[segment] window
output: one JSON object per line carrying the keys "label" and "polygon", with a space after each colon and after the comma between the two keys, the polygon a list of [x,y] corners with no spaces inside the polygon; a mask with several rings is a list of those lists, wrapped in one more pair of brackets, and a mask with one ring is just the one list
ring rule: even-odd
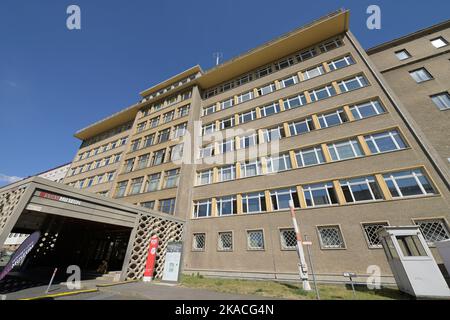
{"label": "window", "polygon": [[421,68],[416,70],[410,71],[410,73],[411,77],[418,83],[419,83],[433,79],[430,73],[424,68]]}
{"label": "window", "polygon": [[225,197],[217,198],[217,206],[218,214],[219,216],[223,216],[235,214],[237,213],[237,204],[236,197],[234,196],[227,196]]}
{"label": "window", "polygon": [[315,129],[313,121],[311,118],[309,118],[296,122],[290,123],[289,126],[290,132],[292,136],[293,136],[309,132]]}
{"label": "window", "polygon": [[235,175],[236,169],[234,165],[230,165],[230,166],[223,167],[219,169],[219,182],[223,182],[233,180],[235,179]]}
{"label": "window", "polygon": [[281,88],[285,88],[296,84],[298,83],[298,77],[295,75],[281,80],[280,82]]}
{"label": "window", "polygon": [[221,109],[226,109],[232,107],[234,104],[234,98],[231,98],[227,100],[221,102]]}
{"label": "window", "polygon": [[266,207],[265,196],[264,192],[258,192],[256,193],[243,194],[242,197],[242,201],[243,213],[258,213],[263,212],[267,210]]}
{"label": "window", "polygon": [[410,235],[406,236],[397,236],[396,239],[403,255],[404,257],[419,256],[427,256],[427,254],[418,236],[416,235]]}
{"label": "window", "polygon": [[175,112],[173,109],[173,111],[165,113],[163,116],[163,123],[166,123],[172,121],[174,117]]}
{"label": "window", "polygon": [[145,129],[146,125],[146,122],[142,122],[141,124],[140,122],[137,126],[137,133],[141,132]]}
{"label": "window", "polygon": [[264,250],[264,235],[263,230],[250,230],[252,231],[247,231],[247,246],[248,250]]}
{"label": "window", "polygon": [[257,77],[260,78],[268,75],[272,73],[273,71],[272,72],[272,67],[270,66],[266,66],[268,67],[265,67],[261,69],[256,72]]}
{"label": "window", "polygon": [[150,157],[150,154],[147,154],[140,156],[138,160],[138,166],[137,168],[138,170],[147,167],[148,161]]}
{"label": "window", "polygon": [[141,178],[132,179],[131,182],[130,195],[132,195],[140,193],[143,182],[143,177],[139,177]]}
{"label": "window", "polygon": [[207,217],[211,216],[212,211],[212,203],[211,199],[208,199],[204,200],[194,201],[194,218]]}
{"label": "window", "polygon": [[209,157],[214,155],[214,146],[215,145],[211,144],[204,147],[200,148],[200,153],[199,157],[202,158]]}
{"label": "window", "polygon": [[168,128],[159,132],[158,143],[162,143],[168,141],[170,137],[170,128]]}
{"label": "window", "polygon": [[230,152],[234,150],[234,142],[235,142],[233,138],[228,140],[227,140],[220,143],[219,145],[219,149],[221,153],[223,153]]}
{"label": "window", "polygon": [[352,106],[350,109],[355,119],[358,120],[365,118],[366,118],[384,113],[385,111],[381,104],[378,100],[374,100],[376,101],[372,101]]}
{"label": "window", "polygon": [[355,138],[350,140],[344,141],[336,143],[328,144],[327,146],[333,161],[343,160],[363,156],[359,143]]}
{"label": "window", "polygon": [[152,192],[158,190],[159,184],[160,179],[161,175],[160,173],[156,173],[148,176],[148,180],[147,185],[146,192]]}
{"label": "window", "polygon": [[342,45],[342,41],[339,39],[337,38],[320,45],[319,47],[320,49],[323,53],[334,49],[339,47]]}
{"label": "window", "polygon": [[156,117],[150,120],[150,128],[154,128],[158,126],[159,122],[159,117]]}
{"label": "window", "polygon": [[444,92],[436,95],[431,96],[432,101],[434,102],[437,107],[441,110],[446,110],[450,109],[450,95],[448,92]]}
{"label": "window", "polygon": [[187,127],[187,123],[182,123],[184,124],[180,124],[174,127],[173,135],[173,139],[176,139],[185,135]]}
{"label": "window", "polygon": [[295,108],[307,104],[306,97],[305,98],[304,94],[300,94],[300,95],[284,100],[284,105],[286,110]]}
{"label": "window", "polygon": [[276,90],[275,85],[271,83],[265,86],[261,87],[257,90],[259,96],[261,96],[274,92]]}
{"label": "window", "polygon": [[435,48],[440,48],[448,45],[448,43],[443,37],[440,37],[430,40],[432,44]]}
{"label": "window", "polygon": [[155,134],[153,134],[146,136],[144,139],[144,144],[143,148],[150,147],[154,142]]}
{"label": "window", "polygon": [[311,79],[321,75],[325,73],[324,69],[322,65],[320,65],[313,68],[307,70],[303,72],[303,76],[305,80]]}
{"label": "window", "polygon": [[188,113],[189,115],[190,105],[185,105],[187,106],[183,106],[178,109],[178,118],[180,118],[188,115]]}
{"label": "window", "polygon": [[313,48],[302,52],[296,56],[297,60],[300,62],[307,60],[314,57],[317,54],[315,49]]}
{"label": "window", "polygon": [[215,95],[217,95],[217,88],[216,88],[206,91],[205,95],[205,99],[209,98]]}
{"label": "window", "polygon": [[218,235],[218,250],[221,251],[232,251],[233,249],[233,237],[232,232],[219,232]]}
{"label": "window", "polygon": [[258,144],[258,136],[257,134],[253,134],[251,135],[245,136],[240,138],[240,145],[242,149],[248,148],[252,146],[254,146]]}
{"label": "window", "polygon": [[87,181],[87,186],[85,187],[91,187],[93,185],[95,177],[90,177]]}
{"label": "window", "polygon": [[198,185],[202,185],[211,184],[213,180],[212,181],[213,174],[213,170],[211,169],[206,171],[200,172],[197,175],[197,183]]}
{"label": "window", "polygon": [[396,57],[401,61],[405,60],[411,57],[411,56],[407,50],[404,49],[396,52],[395,53]]}
{"label": "window", "polygon": [[252,110],[245,113],[239,115],[239,123],[242,124],[247,122],[252,121],[256,119],[256,111],[254,110]]}
{"label": "window", "polygon": [[341,91],[342,92],[346,92],[358,89],[364,87],[368,85],[368,83],[367,79],[363,76],[356,76],[356,77],[346,80],[340,81],[338,85]]}
{"label": "window", "polygon": [[392,151],[399,150],[406,148],[406,146],[397,130],[375,134],[369,135],[364,137],[366,142],[370,149],[372,154],[375,154]]}
{"label": "window", "polygon": [[253,99],[253,91],[249,91],[249,92],[244,93],[238,96],[238,103],[242,103],[250,100]]}
{"label": "window", "polygon": [[288,170],[292,169],[292,164],[291,162],[289,153],[286,153],[281,155],[275,156],[271,156],[267,158],[267,169],[268,173],[274,173]]}
{"label": "window", "polygon": [[268,129],[264,129],[264,142],[269,142],[279,140],[285,137],[285,132],[283,127],[281,126],[277,126],[279,127]]}
{"label": "window", "polygon": [[318,101],[332,96],[336,95],[336,91],[333,86],[329,85],[322,88],[317,89],[309,91],[309,94],[312,102]]}
{"label": "window", "polygon": [[139,149],[140,143],[140,139],[135,139],[137,140],[133,140],[131,146],[131,152],[133,152]]}
{"label": "window", "polygon": [[328,63],[328,65],[331,71],[337,70],[342,68],[346,67],[355,63],[352,57],[350,56],[346,56],[340,59],[334,60]]}
{"label": "window", "polygon": [[343,192],[347,203],[351,203],[363,201],[371,201],[383,199],[381,192],[376,182],[374,177],[370,176],[371,177],[366,177],[347,180],[341,180],[340,183]]}
{"label": "window", "polygon": [[387,174],[383,175],[384,179],[386,182],[391,193],[394,198],[398,198],[411,196],[431,194],[436,194],[431,184],[419,168],[415,170],[410,170]]}
{"label": "window", "polygon": [[387,226],[388,226],[388,222],[383,222],[379,223],[366,223],[362,224],[363,229],[366,240],[368,244],[369,248],[382,248],[382,245],[378,235],[378,231]]}
{"label": "window", "polygon": [[340,109],[333,112],[326,114],[319,115],[318,118],[321,128],[325,128],[334,126],[339,125],[343,123],[348,122],[348,118],[343,110]]}
{"label": "window", "polygon": [[220,87],[220,91],[223,92],[230,90],[234,87],[234,82],[231,82],[224,84]]}
{"label": "window", "polygon": [[170,147],[169,151],[170,157],[170,161],[176,161],[181,159],[183,155],[183,152],[184,144],[180,144]]}
{"label": "window", "polygon": [[115,172],[108,172],[106,175],[106,180],[107,182],[111,182],[114,178]]}
{"label": "window", "polygon": [[418,225],[424,237],[428,243],[433,244],[436,242],[450,239],[450,233],[448,229],[446,221],[443,219],[429,219],[425,220],[421,220],[415,221],[415,224]]}
{"label": "window", "polygon": [[170,198],[172,199],[164,199],[159,201],[159,211],[169,214],[173,214],[174,213],[175,203],[175,198]]}
{"label": "window", "polygon": [[[117,154],[113,156],[113,162],[115,163],[119,162],[121,158],[121,154]],[[100,163],[100,161],[96,161],[96,164],[97,168],[99,167]]]}
{"label": "window", "polygon": [[277,71],[278,71],[293,65],[294,64],[294,60],[290,57],[289,58],[282,60],[276,63],[275,62],[275,67]]}
{"label": "window", "polygon": [[172,169],[174,170],[170,170],[166,171],[164,175],[163,188],[171,188],[176,187],[178,186],[179,176],[179,169]]}
{"label": "window", "polygon": [[205,250],[206,238],[206,234],[204,233],[194,233],[193,236],[193,250],[196,251],[203,251]]}
{"label": "window", "polygon": [[290,207],[288,202],[293,201],[295,209],[296,208],[300,208],[300,205],[298,197],[297,189],[294,187],[294,188],[274,190],[270,192],[273,208],[273,210],[282,210],[289,209]]}
{"label": "window", "polygon": [[213,113],[216,112],[216,105],[214,105],[216,104],[212,105],[203,109],[203,116],[205,116]]}
{"label": "window", "polygon": [[204,125],[202,128],[202,135],[204,136],[214,132],[215,130],[215,123],[209,123],[211,124]]}
{"label": "window", "polygon": [[309,185],[304,186],[303,189],[307,207],[311,207],[331,205],[338,203],[333,185],[330,181],[329,183],[324,183]]}
{"label": "window", "polygon": [[297,163],[299,167],[305,167],[325,163],[325,160],[322,149],[320,146],[316,146],[318,147],[315,147],[299,150],[296,154]]}
{"label": "window", "polygon": [[322,249],[341,249],[345,248],[345,246],[341,232],[340,227],[338,226],[319,226],[318,229],[320,244]]}
{"label": "window", "polygon": [[133,158],[131,159],[129,159],[125,161],[125,167],[124,172],[127,173],[132,171],[134,166],[134,163],[135,159]]}
{"label": "window", "polygon": [[280,236],[281,246],[282,250],[295,250],[297,245],[297,239],[295,231],[293,228],[288,228],[286,229],[281,229],[280,232]]}
{"label": "window", "polygon": [[155,151],[153,154],[151,162],[151,165],[154,166],[158,165],[164,162],[165,155],[166,149],[160,149],[162,150]]}
{"label": "window", "polygon": [[126,189],[128,184],[128,181],[121,181],[123,182],[119,182],[116,189],[116,196],[117,198],[125,196]]}
{"label": "window", "polygon": [[235,117],[233,116],[229,117],[231,118],[224,119],[220,121],[220,130],[225,130],[225,129],[233,127],[235,124]]}
{"label": "window", "polygon": [[255,161],[251,161],[243,163],[241,168],[241,172],[243,177],[250,177],[260,175],[262,170],[261,163],[259,160],[253,160]]}
{"label": "window", "polygon": [[278,103],[273,103],[273,104],[265,106],[261,108],[261,116],[264,117],[270,116],[270,115],[279,113],[280,111],[280,107]]}
{"label": "window", "polygon": [[149,201],[147,202],[142,202],[140,205],[145,208],[153,210],[155,206],[155,201]]}

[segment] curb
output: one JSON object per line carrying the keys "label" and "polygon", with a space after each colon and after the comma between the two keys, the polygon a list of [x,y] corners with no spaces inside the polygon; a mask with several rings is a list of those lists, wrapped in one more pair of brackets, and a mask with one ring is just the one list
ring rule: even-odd
{"label": "curb", "polygon": [[110,287],[120,285],[131,283],[137,282],[140,280],[130,280],[130,281],[114,282],[116,283],[106,284],[97,284],[96,286],[97,288]]}
{"label": "curb", "polygon": [[87,293],[98,292],[98,291],[97,287],[96,289],[89,289],[85,290],[71,291],[54,294],[39,296],[27,298],[18,299],[18,300],[27,301],[34,300],[38,300],[50,298],[60,297],[65,296],[76,295],[84,293]]}

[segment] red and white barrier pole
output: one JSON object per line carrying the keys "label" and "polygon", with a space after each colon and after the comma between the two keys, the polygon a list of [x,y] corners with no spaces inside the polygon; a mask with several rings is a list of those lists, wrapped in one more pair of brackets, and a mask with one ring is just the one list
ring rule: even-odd
{"label": "red and white barrier pole", "polygon": [[298,263],[300,278],[302,282],[303,290],[308,291],[312,291],[308,279],[308,271],[307,264],[305,259],[303,247],[302,240],[297,221],[295,214],[294,205],[292,199],[289,203],[292,221],[296,235],[297,245],[297,252],[299,259],[299,265]]}
{"label": "red and white barrier pole", "polygon": [[152,281],[153,278],[154,268],[156,260],[156,255],[159,242],[159,238],[155,235],[151,237],[150,242],[147,260],[143,279],[144,282],[148,282]]}

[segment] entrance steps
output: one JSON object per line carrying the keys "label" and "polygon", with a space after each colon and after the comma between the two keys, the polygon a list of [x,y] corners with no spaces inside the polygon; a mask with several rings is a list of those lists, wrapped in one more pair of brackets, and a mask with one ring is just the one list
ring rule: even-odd
{"label": "entrance steps", "polygon": [[96,278],[96,280],[98,280],[110,282],[119,282],[120,280],[121,271],[111,271],[101,276]]}

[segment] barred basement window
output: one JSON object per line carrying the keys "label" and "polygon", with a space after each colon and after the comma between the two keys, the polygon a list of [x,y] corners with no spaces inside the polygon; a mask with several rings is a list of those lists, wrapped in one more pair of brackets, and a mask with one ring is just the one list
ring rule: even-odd
{"label": "barred basement window", "polygon": [[441,219],[431,219],[429,220],[415,221],[416,225],[418,225],[423,235],[427,242],[433,244],[434,242],[446,240],[450,239],[450,233],[447,226],[445,220]]}
{"label": "barred basement window", "polygon": [[382,248],[382,245],[378,235],[378,231],[382,229],[384,227],[388,226],[388,222],[383,222],[381,223],[366,223],[362,224],[364,232],[365,237],[367,241],[369,248]]}
{"label": "barred basement window", "polygon": [[233,249],[233,239],[232,232],[219,232],[218,235],[218,250],[221,251],[232,251]]}
{"label": "barred basement window", "polygon": [[264,250],[264,235],[262,230],[253,230],[251,231],[247,231],[247,240],[248,250]]}
{"label": "barred basement window", "polygon": [[281,229],[280,232],[281,248],[284,250],[295,250],[296,248],[297,242],[295,230],[292,228],[288,228],[290,229]]}
{"label": "barred basement window", "polygon": [[193,236],[193,250],[196,251],[203,251],[205,250],[206,238],[206,234],[204,233],[195,233]]}
{"label": "barred basement window", "polygon": [[340,227],[338,226],[319,226],[318,229],[321,248],[326,249],[341,249],[345,248],[345,246],[341,232]]}

